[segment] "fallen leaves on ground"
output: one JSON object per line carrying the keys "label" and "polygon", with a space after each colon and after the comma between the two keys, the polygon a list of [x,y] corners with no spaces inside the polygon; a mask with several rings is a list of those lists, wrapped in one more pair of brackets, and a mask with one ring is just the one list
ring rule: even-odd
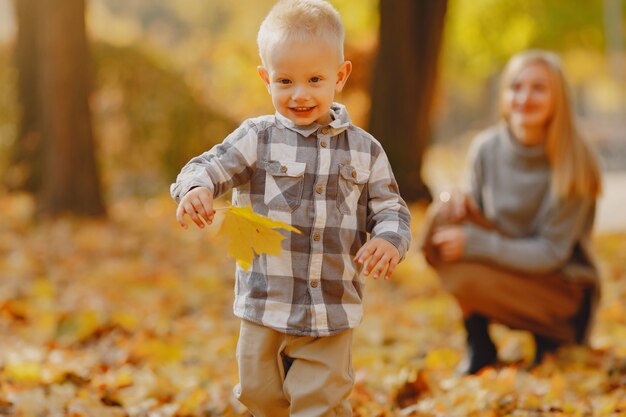
{"label": "fallen leaves on ground", "polygon": [[[110,205],[110,220],[103,222],[67,219],[33,225],[33,201],[25,195],[0,197],[0,334],[0,415],[27,417],[51,416],[136,417],[247,416],[247,412],[232,397],[231,390],[236,381],[235,349],[239,322],[232,314],[234,263],[227,256],[223,238],[216,235],[216,226],[206,230],[181,230],[174,219],[174,204],[166,197],[141,202],[125,200]],[[565,347],[533,369],[527,368],[534,351],[529,335],[496,325],[491,328],[503,364],[475,376],[458,376],[455,371],[464,354],[464,337],[458,309],[415,250],[399,265],[391,281],[367,281],[365,320],[355,333],[353,358],[357,381],[351,398],[355,416],[475,416],[626,416],[626,235],[599,235],[595,241],[602,268],[604,296],[592,340],[592,349]],[[423,210],[414,206],[414,228],[418,229]]]}

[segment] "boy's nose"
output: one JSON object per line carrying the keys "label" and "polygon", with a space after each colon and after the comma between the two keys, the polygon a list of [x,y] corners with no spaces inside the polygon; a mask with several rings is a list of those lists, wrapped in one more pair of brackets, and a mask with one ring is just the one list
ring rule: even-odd
{"label": "boy's nose", "polygon": [[295,100],[302,100],[308,98],[308,94],[307,90],[305,86],[301,86],[295,85],[292,94],[292,99]]}

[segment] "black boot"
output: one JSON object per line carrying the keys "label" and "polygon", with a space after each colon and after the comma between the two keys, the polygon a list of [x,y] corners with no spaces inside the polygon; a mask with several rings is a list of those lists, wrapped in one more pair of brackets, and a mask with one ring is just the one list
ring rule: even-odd
{"label": "black boot", "polygon": [[478,314],[474,314],[466,318],[464,322],[467,334],[467,359],[468,365],[466,373],[471,374],[475,374],[485,366],[492,365],[497,362],[497,350],[488,333],[488,321],[486,317]]}
{"label": "black boot", "polygon": [[547,353],[554,353],[560,346],[559,342],[541,335],[533,334],[534,339],[536,348],[534,361],[533,362],[533,366],[536,366],[540,364]]}

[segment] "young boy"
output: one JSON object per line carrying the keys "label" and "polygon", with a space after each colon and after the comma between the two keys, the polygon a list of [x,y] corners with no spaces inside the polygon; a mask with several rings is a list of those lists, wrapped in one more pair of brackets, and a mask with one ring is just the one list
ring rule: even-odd
{"label": "young boy", "polygon": [[410,214],[400,194],[382,146],[371,135],[351,124],[345,107],[333,102],[335,94],[343,89],[353,65],[343,57],[344,29],[338,12],[324,0],[282,0],[274,6],[260,27],[258,43],[262,64],[257,70],[272,98],[277,113],[247,120],[219,145],[190,161],[184,168],[171,188],[172,197],[178,202],[177,220],[186,229],[185,214],[201,228],[214,221],[213,199],[233,188],[233,205],[251,205],[255,212],[293,225],[304,234],[289,233],[282,245],[282,256],[258,256],[248,272],[237,266],[234,313],[242,319],[237,352],[240,383],[235,389],[236,396],[256,416],[352,416],[348,398],[354,382],[351,361],[352,330],[362,320],[362,300],[364,281],[359,272],[364,264],[364,274],[388,279],[410,244]]}

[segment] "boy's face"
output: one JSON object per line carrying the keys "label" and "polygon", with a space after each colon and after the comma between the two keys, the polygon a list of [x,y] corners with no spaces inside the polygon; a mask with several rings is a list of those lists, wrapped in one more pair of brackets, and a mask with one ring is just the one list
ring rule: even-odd
{"label": "boy's face", "polygon": [[352,66],[349,60],[341,63],[337,49],[328,42],[320,41],[288,41],[276,44],[269,48],[266,58],[265,67],[259,66],[258,71],[272,97],[273,105],[278,112],[300,126],[305,126],[316,122],[320,124],[327,124],[331,121],[330,110],[335,94],[341,91],[351,71]]}

